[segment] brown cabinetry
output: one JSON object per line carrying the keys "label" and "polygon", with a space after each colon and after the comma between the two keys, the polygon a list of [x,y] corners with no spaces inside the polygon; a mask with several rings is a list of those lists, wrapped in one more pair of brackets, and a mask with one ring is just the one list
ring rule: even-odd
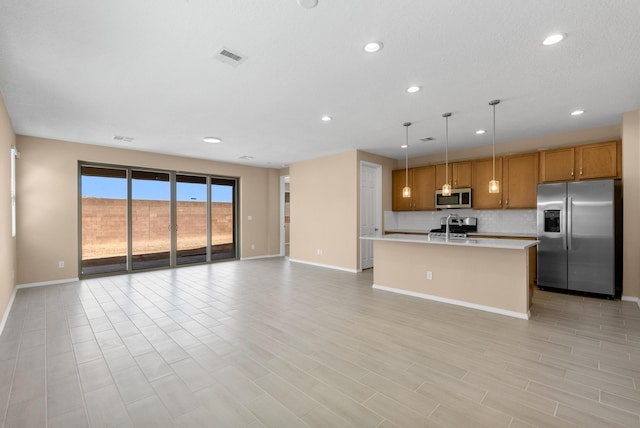
{"label": "brown cabinetry", "polygon": [[397,170],[393,171],[392,180],[392,187],[393,191],[392,198],[392,209],[395,211],[435,210],[435,166],[424,166],[422,167],[410,168],[408,172],[408,184],[411,188],[412,194],[411,198],[402,198],[402,190],[405,186],[406,178],[405,170]]}
{"label": "brown cabinetry", "polygon": [[527,153],[525,154],[507,156],[503,158],[503,188],[504,208],[509,209],[515,209],[536,208],[537,204],[538,162],[538,153]]}
{"label": "brown cabinetry", "polygon": [[472,209],[498,209],[502,208],[502,192],[504,186],[502,182],[502,158],[495,158],[495,178],[501,182],[500,193],[493,194],[489,192],[489,182],[493,176],[493,161],[491,157],[486,159],[472,160]]}
{"label": "brown cabinetry", "polygon": [[615,141],[606,142],[544,151],[540,152],[540,182],[544,183],[548,182],[616,178],[621,176],[621,160],[619,142]]}
{"label": "brown cabinetry", "polygon": [[573,146],[569,148],[565,148],[543,151],[540,154],[540,181],[543,182],[569,181],[574,180],[575,156],[575,150]]}
{"label": "brown cabinetry", "polygon": [[[461,162],[448,163],[448,172],[449,184],[454,188],[466,188],[471,187],[471,161],[465,161]],[[442,188],[442,186],[446,181],[446,171],[445,164],[436,165],[436,189]]]}
{"label": "brown cabinetry", "polygon": [[618,141],[611,141],[609,142],[586,145],[576,147],[576,180],[582,180],[608,178],[614,178],[618,177]]}
{"label": "brown cabinetry", "polygon": [[404,169],[402,170],[394,170],[392,173],[392,211],[410,211],[412,208],[412,198],[403,198],[402,191],[407,182],[409,187],[412,187],[413,177],[413,170],[409,170],[406,174]]}

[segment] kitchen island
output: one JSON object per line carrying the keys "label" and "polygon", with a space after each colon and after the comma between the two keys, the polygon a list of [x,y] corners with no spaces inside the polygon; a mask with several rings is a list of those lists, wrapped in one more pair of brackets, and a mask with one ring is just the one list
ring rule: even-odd
{"label": "kitchen island", "polygon": [[438,239],[423,235],[398,234],[388,235],[377,234],[360,238],[374,241],[374,288],[496,313],[523,319],[529,319],[531,284],[529,248],[536,246],[538,241],[510,239]]}

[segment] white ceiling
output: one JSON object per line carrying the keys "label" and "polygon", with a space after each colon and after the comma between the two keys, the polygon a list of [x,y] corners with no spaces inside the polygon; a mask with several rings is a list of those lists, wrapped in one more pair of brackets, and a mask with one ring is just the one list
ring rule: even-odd
{"label": "white ceiling", "polygon": [[[415,122],[410,129],[410,157],[444,151],[444,112],[450,111],[450,150],[487,144],[492,141],[490,100],[497,98],[497,142],[507,141],[620,123],[622,113],[640,108],[640,2],[636,0],[490,0],[320,0],[316,9],[300,8],[296,0],[0,0],[0,85],[15,131],[19,134],[278,168],[297,161],[357,148],[397,159],[404,157],[404,121]],[[222,46],[249,57],[235,68],[213,58]],[[542,47],[541,39],[554,32],[568,33],[568,38],[556,46]],[[370,40],[382,40],[385,49],[376,54],[365,54],[361,47]],[[219,136],[224,143],[213,145],[201,142],[204,136]],[[420,93],[407,94],[407,86],[422,85]],[[115,135],[135,138],[132,142],[114,141]],[[578,108],[587,111],[576,118],[568,113]],[[474,135],[479,127],[490,130],[483,136]],[[320,117],[327,114],[335,120],[322,122]],[[433,142],[419,142],[419,138],[435,137]]]}

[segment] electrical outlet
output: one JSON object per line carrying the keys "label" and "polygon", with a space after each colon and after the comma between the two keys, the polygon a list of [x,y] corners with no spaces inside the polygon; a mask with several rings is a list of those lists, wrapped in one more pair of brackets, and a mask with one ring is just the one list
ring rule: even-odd
{"label": "electrical outlet", "polygon": [[431,280],[433,279],[433,275],[432,271],[427,271],[427,280]]}
{"label": "electrical outlet", "polygon": [[60,268],[64,268],[64,261],[59,261],[58,263],[58,267]]}
{"label": "electrical outlet", "polygon": [[252,215],[248,215],[247,218],[248,221],[252,221],[253,218]]}
{"label": "electrical outlet", "polygon": [[251,249],[254,250],[255,250],[255,244],[252,243],[251,245]]}
{"label": "electrical outlet", "polygon": [[317,249],[317,255],[321,255],[323,254],[323,250],[321,249]]}

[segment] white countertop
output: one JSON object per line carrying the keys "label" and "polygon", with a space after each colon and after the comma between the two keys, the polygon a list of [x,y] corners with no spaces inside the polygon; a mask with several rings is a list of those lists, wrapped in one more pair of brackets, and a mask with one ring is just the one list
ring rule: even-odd
{"label": "white countertop", "polygon": [[[529,233],[507,232],[468,232],[468,236],[495,236],[504,237],[527,238],[537,238],[537,233]],[[398,233],[411,234],[426,235],[430,231],[423,229],[386,229],[384,233]]]}
{"label": "white countertop", "polygon": [[471,236],[479,236],[477,235],[486,236],[511,237],[524,238],[537,238],[537,233],[528,233],[506,232],[469,232],[468,235]]}
{"label": "white countertop", "polygon": [[[399,242],[416,243],[434,245],[448,245],[472,247],[487,248],[513,249],[522,250],[537,245],[538,241],[532,240],[502,239],[476,238],[449,239],[448,241],[443,238],[432,238],[427,235],[409,234],[393,234],[389,235],[379,234],[362,236],[361,239],[394,242]],[[509,237],[514,235],[505,235]]]}

